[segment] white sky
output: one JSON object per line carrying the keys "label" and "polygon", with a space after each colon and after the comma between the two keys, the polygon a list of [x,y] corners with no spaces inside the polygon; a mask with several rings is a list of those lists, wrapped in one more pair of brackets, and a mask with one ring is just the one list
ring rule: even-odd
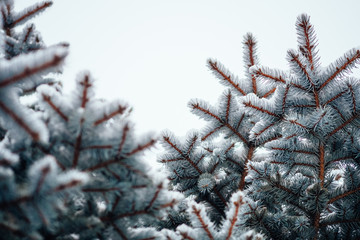
{"label": "white sky", "polygon": [[[360,45],[360,0],[303,0],[299,1],[283,0],[222,0],[104,0],[100,1],[88,0],[54,0],[53,6],[33,20],[48,45],[63,41],[70,42],[70,54],[67,59],[62,80],[67,93],[73,89],[75,76],[80,70],[89,69],[97,80],[97,96],[109,99],[121,98],[129,103],[134,108],[132,116],[138,133],[153,131],[159,133],[165,129],[169,129],[179,136],[184,136],[189,129],[201,129],[205,124],[187,109],[187,102],[193,98],[201,98],[215,105],[224,88],[206,67],[206,60],[210,57],[218,60],[239,77],[243,77],[242,44],[243,36],[248,32],[252,32],[258,40],[258,51],[261,63],[267,66],[286,70],[288,66],[285,59],[287,49],[296,48],[295,20],[300,13],[309,13],[318,37],[321,60],[324,67],[339,57],[347,50]],[[38,1],[34,0],[15,0],[16,8],[21,9]]]}

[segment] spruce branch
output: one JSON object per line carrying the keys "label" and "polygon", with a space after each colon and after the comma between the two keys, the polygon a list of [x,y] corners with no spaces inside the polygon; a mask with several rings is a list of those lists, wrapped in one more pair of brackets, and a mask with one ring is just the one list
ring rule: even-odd
{"label": "spruce branch", "polygon": [[299,49],[302,54],[308,61],[310,65],[310,69],[311,71],[315,71],[318,66],[319,57],[317,55],[318,51],[317,53],[316,46],[317,48],[317,42],[314,28],[312,24],[310,22],[310,17],[304,14],[302,15],[301,15],[297,18],[296,27],[298,37],[298,41]]}
{"label": "spruce branch", "polygon": [[212,70],[214,72],[215,76],[225,81],[224,83],[222,82],[225,86],[230,86],[234,88],[242,95],[246,95],[245,91],[240,87],[240,83],[239,82],[235,77],[230,74],[229,74],[228,70],[224,69],[224,68],[221,64],[210,59],[208,61],[208,65],[211,71]]}

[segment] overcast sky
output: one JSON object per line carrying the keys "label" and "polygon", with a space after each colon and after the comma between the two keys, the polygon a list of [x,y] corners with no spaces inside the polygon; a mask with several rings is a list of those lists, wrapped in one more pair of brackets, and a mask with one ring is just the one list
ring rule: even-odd
{"label": "overcast sky", "polygon": [[[258,40],[258,48],[261,64],[285,70],[288,66],[285,60],[287,50],[296,47],[295,21],[299,14],[306,13],[310,15],[318,37],[321,60],[324,67],[339,57],[347,50],[360,45],[360,1],[356,0],[303,0],[299,1],[281,0],[276,1],[264,0],[260,1],[252,0],[177,0],[54,0],[53,6],[33,20],[48,45],[63,41],[70,42],[70,54],[66,61],[62,79],[67,93],[73,89],[75,76],[80,71],[85,69],[90,70],[97,81],[97,96],[108,99],[120,98],[126,101],[134,108],[132,117],[136,123],[137,133],[144,133],[151,130],[158,133],[165,129],[169,129],[179,136],[185,135],[188,130],[202,128],[205,124],[189,111],[186,103],[193,98],[201,98],[215,105],[224,88],[206,67],[206,60],[211,57],[218,60],[239,77],[243,77],[242,44],[243,36],[248,32],[252,32]],[[37,0],[15,0],[16,8],[21,9],[33,3]]]}

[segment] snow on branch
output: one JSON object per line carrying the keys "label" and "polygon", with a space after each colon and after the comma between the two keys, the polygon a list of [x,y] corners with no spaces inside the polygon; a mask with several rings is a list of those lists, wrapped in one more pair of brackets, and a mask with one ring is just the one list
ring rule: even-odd
{"label": "snow on branch", "polygon": [[317,41],[316,36],[313,25],[310,22],[310,17],[305,14],[301,14],[297,19],[296,24],[296,28],[298,37],[298,41],[299,49],[301,53],[307,60],[310,66],[310,70],[315,72],[319,64],[319,57],[317,56],[318,52],[316,48],[317,46]]}
{"label": "snow on branch", "polygon": [[223,65],[214,60],[210,59],[208,61],[208,65],[209,69],[213,72],[215,76],[221,80],[223,80],[220,82],[226,86],[228,86],[234,88],[239,95],[242,96],[246,95],[249,92],[251,92],[251,87],[247,85],[247,83],[243,81],[241,81],[236,77],[230,73],[227,69],[225,69]]}
{"label": "snow on branch", "polygon": [[[29,83],[34,82],[38,85],[40,85],[42,81],[41,75],[58,70],[67,54],[67,47],[59,46],[55,46],[50,48],[39,51],[35,53],[20,56],[8,61],[4,59],[0,67],[2,74],[0,77],[0,91],[2,95],[0,99],[0,111],[3,118],[8,120],[2,124],[5,129],[13,129],[13,124],[17,132],[10,130],[19,137],[19,133],[23,132],[34,140],[45,142],[47,141],[47,134],[44,126],[40,119],[19,103],[18,99],[21,93],[18,89],[18,87],[29,85]],[[44,83],[48,83],[45,79]]]}
{"label": "snow on branch", "polygon": [[[52,5],[52,1],[45,1],[37,3],[13,15],[12,19],[9,21],[8,19],[6,22],[8,26],[12,28],[22,24],[27,21],[31,18],[35,17],[38,14],[42,12]],[[13,6],[9,7],[12,8],[12,7]]]}
{"label": "snow on branch", "polygon": [[323,76],[321,76],[321,86],[318,88],[322,89],[330,82],[336,78],[340,78],[348,73],[352,68],[356,67],[357,64],[359,64],[360,54],[360,50],[358,49],[351,49],[342,57],[338,59],[328,67],[326,69]]}
{"label": "snow on branch", "polygon": [[27,53],[41,49],[46,48],[41,38],[40,34],[36,31],[33,24],[28,24],[22,31],[18,33],[15,28],[25,23],[32,18],[52,5],[52,1],[45,1],[38,3],[36,3],[32,6],[27,8],[20,12],[14,12],[14,0],[7,0],[0,3],[0,8],[2,20],[2,28],[4,32],[4,35],[2,39],[4,45],[5,55],[5,59],[10,59],[23,53]]}

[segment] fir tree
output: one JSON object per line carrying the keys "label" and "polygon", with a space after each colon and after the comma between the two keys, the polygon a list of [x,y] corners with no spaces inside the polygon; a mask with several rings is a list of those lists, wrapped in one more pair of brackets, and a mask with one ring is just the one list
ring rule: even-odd
{"label": "fir tree", "polygon": [[[226,236],[213,237],[211,229],[214,225],[218,231],[226,227],[230,219],[225,210],[233,204],[231,196],[236,196],[242,192],[246,195],[238,212],[239,223],[235,225],[238,231],[255,230],[270,239],[359,239],[359,176],[358,172],[359,134],[358,128],[359,120],[359,80],[348,76],[351,70],[359,63],[360,49],[352,49],[325,69],[320,67],[316,36],[309,17],[304,14],[298,17],[296,24],[298,36],[298,50],[288,50],[289,71],[275,70],[260,66],[256,53],[256,41],[250,33],[245,36],[244,45],[245,79],[240,80],[213,59],[208,61],[209,67],[225,86],[229,87],[219,101],[219,106],[215,108],[203,101],[197,99],[190,101],[189,106],[192,112],[210,123],[201,133],[190,133],[184,144],[168,132],[163,134],[163,142],[167,153],[159,158],[165,164],[169,172],[169,178],[173,187],[195,201],[188,204],[188,218],[193,220],[177,227],[177,233],[188,239],[203,237],[203,239],[238,239],[239,235],[231,235],[229,231]],[[192,229],[192,235],[183,233],[183,229]],[[205,206],[207,210],[200,210],[199,204]]]}
{"label": "fir tree", "polygon": [[[243,42],[244,49],[245,77],[240,80],[214,59],[207,60],[209,68],[226,88],[216,108],[199,99],[190,100],[189,105],[192,112],[208,122],[203,131],[189,133],[183,142],[167,131],[161,136],[165,151],[158,160],[166,165],[169,175],[170,188],[183,194],[176,194],[168,190],[168,182],[151,176],[149,165],[140,157],[142,153],[155,145],[157,138],[152,134],[140,137],[136,136],[130,118],[131,109],[126,102],[97,99],[94,92],[95,81],[88,71],[78,74],[75,90],[70,94],[62,93],[61,83],[47,75],[60,73],[68,52],[68,43],[46,46],[32,23],[19,31],[19,27],[51,5],[51,1],[40,2],[18,13],[14,11],[12,0],[0,0],[1,21],[0,46],[0,239],[219,239],[360,239],[359,204],[360,177],[358,173],[360,143],[359,120],[360,80],[349,76],[350,71],[360,63],[360,49],[352,49],[325,69],[320,66],[316,36],[309,17],[304,14],[297,18],[298,49],[288,51],[289,71],[273,70],[260,65],[257,55],[257,42],[251,34],[246,35]],[[30,106],[23,105],[20,98],[34,93],[38,100]]]}
{"label": "fir tree", "polygon": [[[248,173],[248,162],[257,160],[262,154],[257,154],[257,150],[263,148],[264,144],[282,136],[275,132],[263,138],[259,141],[253,141],[253,134],[251,130],[255,123],[252,118],[238,103],[238,98],[252,93],[261,98],[270,98],[274,93],[278,84],[276,80],[265,84],[257,79],[249,70],[259,62],[256,52],[258,43],[250,33],[245,36],[243,43],[246,72],[246,78],[241,80],[233,75],[218,62],[212,59],[208,60],[209,68],[224,86],[229,87],[220,98],[218,108],[214,107],[199,99],[190,100],[189,105],[192,112],[201,118],[209,122],[201,133],[191,133],[186,138],[185,143],[181,143],[169,132],[164,133],[162,141],[167,153],[160,157],[160,162],[164,163],[168,169],[170,182],[176,189],[200,204],[191,203],[188,208],[205,205],[207,209],[207,220],[214,224],[215,229],[223,229],[229,221],[235,224],[230,218],[242,219],[239,214],[254,203],[249,199],[244,200],[244,204],[236,204],[230,199],[238,190],[242,191],[248,185],[245,180]],[[203,239],[226,239],[251,238],[258,239],[263,237],[253,232],[247,232],[247,227],[239,227],[234,232],[230,231],[223,235],[217,233],[217,238],[209,237]],[[189,218],[199,219],[200,215],[196,214],[190,210],[188,214]],[[235,216],[230,213],[232,208],[239,209],[242,205],[242,211],[237,210]],[[175,228],[179,225],[187,222],[178,220],[171,228]],[[205,229],[198,230],[197,237],[202,236],[202,231],[209,232]],[[178,230],[182,232],[182,225]]]}
{"label": "fir tree", "polygon": [[[266,233],[273,238],[286,239],[293,237],[305,239],[359,239],[359,211],[357,206],[359,202],[359,161],[358,157],[359,145],[359,80],[348,76],[350,72],[360,61],[360,49],[351,49],[343,56],[325,68],[320,67],[316,38],[313,26],[310,22],[308,15],[302,15],[297,18],[296,26],[298,37],[298,51],[290,50],[287,57],[290,67],[290,72],[275,71],[258,66],[251,69],[252,73],[259,79],[283,79],[284,81],[277,89],[273,97],[269,100],[261,99],[251,94],[240,100],[249,113],[258,116],[261,120],[257,122],[253,129],[256,133],[260,127],[267,130],[262,132],[253,140],[257,141],[272,132],[280,132],[284,137],[264,144],[270,155],[261,162],[248,165],[251,170],[249,179],[253,182],[247,192],[260,202],[252,213],[252,217],[247,220],[249,224]],[[261,217],[256,209],[263,208]]]}
{"label": "fir tree", "polygon": [[[78,75],[77,87],[71,95],[63,94],[60,85],[53,79],[46,77],[48,73],[58,73],[68,52],[66,43],[47,47],[41,40],[33,25],[27,25],[23,31],[17,32],[14,28],[22,24],[35,15],[51,5],[50,1],[42,2],[17,13],[13,9],[13,0],[1,1],[2,27],[1,35],[0,112],[0,123],[3,135],[0,145],[0,184],[1,188],[0,201],[0,231],[2,239],[149,239],[162,236],[152,226],[161,219],[168,209],[174,206],[177,198],[167,190],[166,182],[149,176],[149,165],[141,159],[141,154],[155,144],[156,138],[151,134],[138,138],[134,132],[134,127],[129,118],[131,108],[122,101],[108,101],[94,98],[94,80],[88,71]],[[21,104],[20,97],[36,92],[39,100],[30,107]]]}

